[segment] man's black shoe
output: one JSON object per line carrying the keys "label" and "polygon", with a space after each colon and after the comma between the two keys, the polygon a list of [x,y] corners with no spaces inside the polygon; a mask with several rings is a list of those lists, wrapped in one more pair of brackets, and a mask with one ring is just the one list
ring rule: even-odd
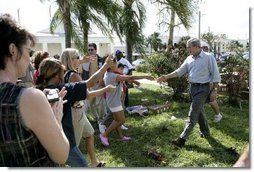
{"label": "man's black shoe", "polygon": [[204,134],[201,132],[199,133],[201,138],[206,138],[210,137],[210,134]]}
{"label": "man's black shoe", "polygon": [[179,138],[173,140],[172,143],[173,144],[178,147],[182,148],[185,144],[186,140],[179,137]]}

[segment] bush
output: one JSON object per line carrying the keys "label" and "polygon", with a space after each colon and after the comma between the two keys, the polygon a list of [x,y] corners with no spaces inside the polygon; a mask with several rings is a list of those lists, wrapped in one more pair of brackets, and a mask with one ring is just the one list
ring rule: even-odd
{"label": "bush", "polygon": [[224,81],[227,85],[228,90],[229,102],[232,105],[236,105],[240,106],[241,92],[249,89],[248,88],[249,82],[248,84],[249,78],[249,61],[240,57],[237,53],[236,55],[230,55],[228,60],[226,60],[226,65],[224,69],[225,71]]}
{"label": "bush", "polygon": [[135,69],[138,73],[139,72],[148,73],[149,69],[148,70],[149,66],[148,64],[141,64],[143,65],[136,66]]}
{"label": "bush", "polygon": [[[186,46],[187,40],[191,37],[185,36],[187,37],[182,37],[179,43],[169,47],[167,51],[168,52],[156,53],[151,55],[147,60],[149,65],[148,69],[149,69],[150,73],[160,76],[164,74],[168,74],[180,67],[180,66],[184,61],[188,55],[188,53],[186,50]],[[172,80],[167,80],[167,86],[168,86],[172,88],[174,93],[173,95],[173,99],[180,100],[184,100],[187,98],[186,97],[183,93],[187,92],[188,85],[187,78],[188,77],[184,76],[183,77],[171,79]]]}
{"label": "bush", "polygon": [[[160,76],[164,74],[167,74],[172,72],[179,67],[181,63],[179,56],[175,57],[170,53],[155,53],[148,57],[149,71],[149,72],[155,75]],[[187,91],[188,85],[187,78],[185,77],[181,77],[179,78],[175,78],[167,81],[167,86],[171,87],[172,88],[174,93],[173,95],[173,99],[179,100],[180,99],[184,99],[184,97],[183,93]]]}

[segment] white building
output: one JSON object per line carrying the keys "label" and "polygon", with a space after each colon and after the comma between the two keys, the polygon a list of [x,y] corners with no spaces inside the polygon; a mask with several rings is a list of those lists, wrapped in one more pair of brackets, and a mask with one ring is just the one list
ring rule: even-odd
{"label": "white building", "polygon": [[[62,26],[59,26],[54,33],[55,34],[51,34],[49,29],[46,29],[35,33],[37,39],[37,43],[35,45],[34,50],[37,51],[46,51],[48,52],[50,56],[54,56],[56,54],[61,55],[62,52],[65,48],[65,39],[64,30]],[[88,42],[91,43],[96,43],[97,47],[97,53],[101,56],[103,56],[107,54],[113,54],[117,51],[115,50],[120,50],[125,53],[126,49],[125,44],[120,42],[119,38],[113,37],[114,41],[110,40],[110,38],[105,36],[100,33],[99,34],[92,32],[90,32],[88,36]],[[133,52],[134,59],[136,59],[139,55],[137,52]],[[71,44],[73,45],[71,46],[75,48],[75,44]]]}
{"label": "white building", "polygon": [[[54,56],[56,54],[61,55],[62,52],[65,48],[65,39],[64,30],[62,25],[59,25],[56,30],[54,34],[51,34],[49,29],[47,29],[40,31],[36,33],[35,34],[37,38],[37,42],[34,48],[36,52],[37,51],[45,51],[49,52],[50,56]],[[101,56],[103,56],[107,54],[115,54],[113,53],[117,50],[121,50],[123,52],[127,51],[126,50],[125,44],[120,42],[120,41],[117,37],[113,37],[114,41],[110,40],[110,38],[103,35],[104,34],[98,33],[90,32],[88,36],[88,42],[91,43],[96,43],[97,47],[97,53]],[[226,48],[227,43],[228,43],[233,40],[226,39],[219,42],[216,42],[214,46],[216,47],[217,52],[224,52]],[[163,44],[168,42],[168,36],[160,36],[159,38],[161,39]],[[174,42],[172,43],[177,43],[180,41],[181,37],[177,36],[174,37]],[[250,40],[238,40],[239,42],[245,46],[246,46],[248,41]],[[137,52],[133,52],[134,58],[132,59],[135,59],[139,57],[139,53]],[[146,52],[149,53],[150,51],[150,47],[147,47]],[[71,44],[73,45],[71,46],[75,48],[75,44]]]}
{"label": "white building", "polygon": [[[62,52],[65,48],[65,38],[64,31],[63,27],[59,26],[54,33],[55,34],[51,34],[49,29],[46,29],[35,33],[36,39],[37,37],[37,42],[35,45],[34,50],[37,51],[45,51],[49,52],[50,56],[52,56],[56,54],[61,55]],[[94,33],[95,32],[91,32],[88,36],[88,42],[91,43],[96,43],[97,47],[97,51],[99,55],[103,56],[110,53],[114,52],[114,46],[113,41],[103,35]],[[75,44],[71,44],[73,45],[71,46],[75,48]]]}

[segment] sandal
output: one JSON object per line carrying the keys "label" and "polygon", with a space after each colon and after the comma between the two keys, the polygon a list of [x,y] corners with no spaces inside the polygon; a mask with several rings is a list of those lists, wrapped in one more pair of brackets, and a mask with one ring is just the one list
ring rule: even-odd
{"label": "sandal", "polygon": [[96,167],[105,167],[106,163],[104,162],[99,162]]}

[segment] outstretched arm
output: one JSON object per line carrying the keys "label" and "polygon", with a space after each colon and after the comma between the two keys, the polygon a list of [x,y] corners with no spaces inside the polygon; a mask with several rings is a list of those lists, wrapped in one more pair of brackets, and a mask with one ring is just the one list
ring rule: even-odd
{"label": "outstretched arm", "polygon": [[79,59],[80,64],[87,63],[88,63],[95,60],[96,58],[96,56],[94,55],[87,55],[83,56],[83,57],[80,61]]}
{"label": "outstretched arm", "polygon": [[100,89],[91,91],[87,91],[87,95],[86,99],[90,100],[94,98],[95,97],[100,96],[104,93],[107,92],[111,92],[115,90],[116,88],[115,86],[111,85],[107,85],[107,86]]}
{"label": "outstretched arm", "polygon": [[140,76],[126,75],[118,75],[116,79],[118,81],[130,81],[131,79],[131,81],[135,80],[142,79],[154,80],[154,77],[150,76],[151,75],[144,76]]}
{"label": "outstretched arm", "polygon": [[140,86],[140,82],[135,80],[129,80],[128,82],[132,83],[138,86],[139,87]]}
{"label": "outstretched arm", "polygon": [[107,70],[109,68],[114,65],[115,65],[115,64],[112,59],[112,56],[108,56],[103,66],[96,72],[86,81],[87,85],[87,88],[90,88],[94,86],[100,79],[101,78],[102,78],[104,74]]}
{"label": "outstretched arm", "polygon": [[171,72],[170,74],[159,76],[161,77],[157,78],[157,82],[162,82],[168,80],[166,79],[174,78],[178,76],[176,71],[173,71],[175,72]]}

